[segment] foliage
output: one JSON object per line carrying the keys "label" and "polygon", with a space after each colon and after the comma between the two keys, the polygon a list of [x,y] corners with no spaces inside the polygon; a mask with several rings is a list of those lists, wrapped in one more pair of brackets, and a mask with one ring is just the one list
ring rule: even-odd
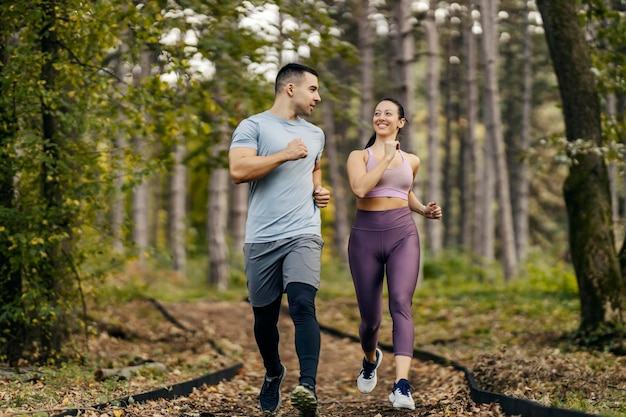
{"label": "foliage", "polygon": [[626,23],[626,15],[616,3],[593,0],[585,0],[586,12],[581,14],[591,46],[590,51],[593,62],[592,70],[596,78],[598,91],[603,98],[603,102],[605,109],[602,116],[604,142],[609,149],[616,146],[622,145],[622,147],[610,152],[607,159],[612,161],[623,162],[624,148],[623,150],[624,133],[626,129],[626,120],[619,110],[620,106],[615,107],[615,99],[623,100],[626,93],[626,52],[623,46],[626,42],[626,35],[622,29]]}

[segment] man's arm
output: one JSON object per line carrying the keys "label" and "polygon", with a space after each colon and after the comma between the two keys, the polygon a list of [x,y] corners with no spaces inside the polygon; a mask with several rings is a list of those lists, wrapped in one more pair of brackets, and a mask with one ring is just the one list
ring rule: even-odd
{"label": "man's arm", "polygon": [[308,153],[306,146],[301,139],[293,139],[285,149],[274,154],[266,156],[258,156],[256,149],[243,147],[233,148],[229,149],[229,170],[232,181],[237,184],[253,181],[263,177],[286,161],[300,159],[306,157]]}

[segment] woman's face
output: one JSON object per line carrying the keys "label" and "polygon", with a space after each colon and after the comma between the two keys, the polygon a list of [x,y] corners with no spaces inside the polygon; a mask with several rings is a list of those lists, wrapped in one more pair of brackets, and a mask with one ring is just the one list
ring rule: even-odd
{"label": "woman's face", "polygon": [[392,136],[394,139],[397,134],[398,130],[404,126],[406,120],[400,117],[398,106],[394,103],[390,101],[382,101],[376,106],[373,117],[373,127],[378,137],[385,137]]}

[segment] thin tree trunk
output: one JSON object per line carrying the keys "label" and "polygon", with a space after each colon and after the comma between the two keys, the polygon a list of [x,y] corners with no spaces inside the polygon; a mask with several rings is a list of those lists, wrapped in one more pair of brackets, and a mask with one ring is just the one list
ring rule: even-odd
{"label": "thin tree trunk", "polygon": [[517,255],[515,247],[515,241],[510,194],[509,189],[510,185],[501,123],[497,65],[497,44],[496,17],[498,6],[498,0],[481,0],[481,13],[483,25],[483,53],[485,80],[486,134],[489,139],[489,145],[492,152],[497,191],[500,246],[505,280],[509,280],[515,275],[517,268]]}
{"label": "thin tree trunk", "polygon": [[462,245],[468,251],[475,254],[479,254],[478,228],[479,230],[478,215],[482,199],[479,193],[477,181],[478,175],[479,149],[476,137],[476,129],[478,117],[478,83],[476,74],[477,62],[477,44],[476,35],[472,32],[474,23],[470,12],[467,17],[467,21],[463,31],[464,35],[465,88],[466,92],[465,108],[467,123],[463,136],[462,157],[463,185],[461,189],[461,223]]}
{"label": "thin tree trunk", "polygon": [[[229,209],[228,205],[229,199],[228,193],[230,181],[229,169],[224,167],[217,167],[211,171],[209,185],[207,211],[207,234],[209,270],[208,283],[220,290],[228,289],[228,284],[230,271],[228,259],[228,247],[226,239]],[[226,150],[229,142],[228,127],[225,121],[214,121],[221,124],[221,137],[219,142],[213,146],[212,152],[215,159],[222,152]]]}
{"label": "thin tree trunk", "polygon": [[[456,36],[451,35],[447,47],[446,56],[451,57],[446,61],[445,80],[443,86],[445,127],[444,128],[444,162],[442,175],[443,179],[443,192],[442,206],[445,207],[446,219],[444,224],[443,247],[449,248],[453,247],[458,248],[461,242],[461,216],[453,208],[460,205],[459,192],[463,186],[462,182],[464,177],[462,159],[463,151],[462,134],[459,128],[459,106],[458,99],[464,94],[459,91],[462,87],[459,83],[458,76],[458,69],[460,61],[453,61],[459,55],[458,42],[461,38],[460,34]],[[455,154],[454,143],[456,139],[459,144],[459,148]]]}
{"label": "thin tree trunk", "polygon": [[521,126],[521,139],[518,152],[516,152],[516,163],[518,173],[517,178],[517,183],[512,187],[515,191],[515,195],[512,201],[513,207],[514,220],[517,255],[518,260],[522,260],[526,258],[528,248],[529,228],[529,178],[528,161],[522,156],[526,155],[530,147],[532,115],[532,94],[533,80],[532,57],[532,34],[530,28],[529,15],[530,11],[527,2],[525,2],[526,6],[524,10],[523,31],[524,52],[523,53],[523,88]]}
{"label": "thin tree trunk", "polygon": [[232,246],[242,252],[245,238],[245,231],[248,206],[249,184],[234,184],[230,182],[231,207],[230,210],[230,227],[232,242]]}
{"label": "thin tree trunk", "polygon": [[[146,254],[149,246],[149,181],[142,176],[134,190],[132,202],[133,238],[137,253],[140,267],[144,267]],[[141,53],[141,71],[136,74],[134,81],[137,86],[150,75],[150,69],[152,60],[150,51]],[[145,138],[138,136],[133,136],[133,145],[141,164],[145,162],[148,152]]]}
{"label": "thin tree trunk", "polygon": [[[413,35],[413,21],[411,18],[411,0],[399,0],[394,3],[394,17],[397,27],[397,39],[394,62],[397,62],[395,73],[397,80],[397,98],[403,105],[405,112],[405,117],[410,122],[404,125],[403,132],[403,137],[401,141],[401,147],[404,151],[415,154],[417,149],[415,130],[412,121],[414,120],[415,110],[414,100],[415,94],[415,81],[412,69],[415,56],[415,39]],[[413,191],[420,201],[429,199],[421,195],[419,183],[419,179],[414,184]],[[413,216],[419,230],[422,230],[423,222],[423,217],[414,213]],[[423,276],[423,266],[424,262],[420,262],[419,282]],[[422,244],[422,259],[424,259],[424,255],[423,248],[426,246]],[[420,171],[423,172],[424,168],[427,164],[423,164]]]}
{"label": "thin tree trunk", "polygon": [[[416,147],[415,129],[412,122],[415,114],[414,96],[415,88],[415,78],[412,71],[415,54],[415,40],[413,34],[413,22],[411,18],[411,0],[400,0],[394,3],[394,11],[395,21],[398,27],[397,34],[398,34],[396,58],[397,65],[396,68],[398,99],[404,106],[406,119],[410,122],[403,127],[404,137],[401,144],[402,149],[410,153],[416,153],[417,145]],[[370,114],[368,120],[371,120],[371,116],[373,109],[370,109]]]}
{"label": "thin tree trunk", "polygon": [[186,220],[187,176],[187,170],[184,161],[186,154],[186,147],[182,136],[174,147],[174,169],[171,181],[170,198],[170,245],[173,258],[173,266],[175,270],[184,275],[186,271]]}
{"label": "thin tree trunk", "polygon": [[360,107],[359,130],[359,141],[364,147],[369,139],[372,124],[368,122],[372,119],[373,110],[375,105],[373,96],[374,88],[374,39],[375,31],[369,19],[369,0],[360,0],[357,9],[358,41],[358,49],[360,57],[360,63],[359,67],[360,77],[360,90],[361,96]]}
{"label": "thin tree trunk", "polygon": [[226,239],[225,240],[227,226],[228,208],[228,187],[230,179],[227,168],[216,168],[211,172],[211,176],[209,188],[208,219],[208,228],[207,232],[208,242],[209,266],[209,275],[208,280],[210,284],[219,290],[223,290],[228,288],[229,269],[228,260],[228,251]]}
{"label": "thin tree trunk", "polygon": [[[621,225],[619,211],[619,203],[620,203],[618,190],[619,176],[619,169],[618,164],[614,161],[610,161],[608,165],[609,184],[611,199],[611,214],[616,242],[621,240],[622,236]],[[606,103],[606,114],[611,119],[616,119],[617,103],[615,94],[608,94],[605,99]]]}
{"label": "thin tree trunk", "polygon": [[333,242],[335,250],[334,252],[342,261],[347,262],[347,242],[349,234],[349,228],[345,202],[347,197],[342,178],[337,147],[337,140],[335,132],[335,123],[334,116],[335,112],[332,101],[327,101],[322,107],[322,116],[324,129],[326,137],[325,152],[327,156],[328,166],[328,175],[330,187],[332,190],[332,197],[334,212]]}
{"label": "thin tree trunk", "polygon": [[[425,200],[441,203],[441,177],[439,149],[440,145],[439,134],[439,108],[440,96],[439,75],[440,71],[439,58],[439,36],[433,13],[428,13],[426,19],[421,22],[424,29],[427,52],[426,97],[428,109],[428,158],[422,166],[427,169],[423,173],[427,176],[426,196]],[[442,222],[428,221],[426,225],[426,232],[429,248],[435,256],[439,253],[442,247]]]}

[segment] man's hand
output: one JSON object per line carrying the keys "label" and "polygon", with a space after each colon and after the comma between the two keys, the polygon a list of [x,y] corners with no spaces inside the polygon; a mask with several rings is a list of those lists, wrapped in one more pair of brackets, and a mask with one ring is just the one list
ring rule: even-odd
{"label": "man's hand", "polygon": [[316,187],[314,191],[313,196],[315,203],[319,208],[323,208],[327,207],[330,199],[330,191],[326,189],[322,186],[321,185]]}
{"label": "man's hand", "polygon": [[302,140],[297,138],[289,142],[288,146],[283,150],[286,154],[288,160],[295,160],[305,158],[308,154],[308,150],[306,146]]}

